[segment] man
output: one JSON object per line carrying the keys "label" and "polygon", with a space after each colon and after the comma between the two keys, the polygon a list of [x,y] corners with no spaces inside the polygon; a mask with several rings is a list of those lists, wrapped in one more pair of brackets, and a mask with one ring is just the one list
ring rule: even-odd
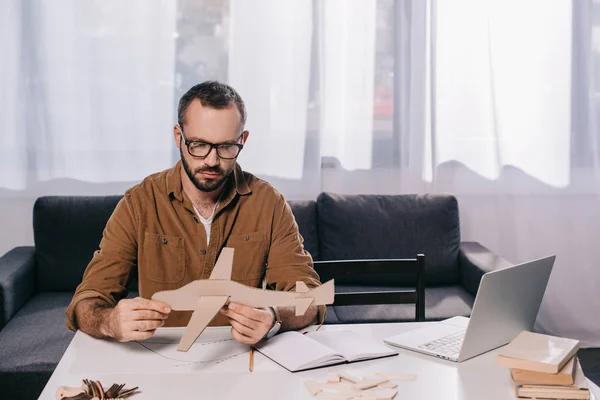
{"label": "man", "polygon": [[[205,82],[191,88],[180,100],[178,110],[178,124],[174,128],[175,141],[182,159],[173,168],[150,176],[126,192],[107,224],[101,241],[67,310],[67,326],[73,330],[79,329],[98,338],[111,337],[124,341],[148,339],[160,326],[186,326],[192,313],[171,311],[168,305],[149,300],[156,291],[177,289],[194,280],[208,278],[223,246],[235,248],[232,279],[249,286],[260,287],[265,279],[267,289],[289,291],[294,289],[296,281],[303,281],[309,287],[319,286],[319,277],[311,267],[312,258],[303,248],[303,241],[292,213],[283,196],[267,183],[241,170],[236,160],[250,133],[245,130],[246,112],[242,99],[233,88],[218,82]],[[231,303],[212,322],[213,326],[231,324],[233,337],[240,343],[253,344],[280,331],[296,329],[324,320],[325,308],[311,306],[303,316],[296,317],[294,308],[260,309]],[[126,299],[126,284],[137,273],[141,298]]]}

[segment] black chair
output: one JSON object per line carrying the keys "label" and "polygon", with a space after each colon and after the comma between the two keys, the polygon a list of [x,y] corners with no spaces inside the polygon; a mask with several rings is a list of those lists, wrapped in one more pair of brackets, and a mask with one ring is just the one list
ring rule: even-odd
{"label": "black chair", "polygon": [[415,259],[380,259],[356,260],[314,261],[313,266],[323,282],[334,279],[336,284],[343,284],[349,282],[359,282],[362,276],[372,278],[375,274],[387,277],[402,275],[416,275],[416,281],[415,289],[408,290],[402,289],[391,291],[355,291],[340,293],[336,292],[333,306],[362,305],[415,304],[415,321],[420,322],[425,321],[425,277],[424,272],[425,258],[423,254],[418,254]]}

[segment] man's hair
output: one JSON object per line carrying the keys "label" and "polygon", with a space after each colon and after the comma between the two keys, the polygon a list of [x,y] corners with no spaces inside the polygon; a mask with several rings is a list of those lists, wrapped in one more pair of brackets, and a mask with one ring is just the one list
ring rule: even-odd
{"label": "man's hair", "polygon": [[224,109],[228,107],[233,103],[236,107],[240,115],[240,121],[243,130],[246,120],[246,112],[244,103],[240,95],[229,85],[216,81],[206,81],[190,88],[180,99],[178,109],[178,123],[182,128],[185,122],[185,113],[191,102],[196,99],[200,101],[203,106],[215,109]]}

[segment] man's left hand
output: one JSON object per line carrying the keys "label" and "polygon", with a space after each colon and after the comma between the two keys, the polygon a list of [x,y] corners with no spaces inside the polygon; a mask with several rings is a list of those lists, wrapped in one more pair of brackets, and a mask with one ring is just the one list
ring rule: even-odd
{"label": "man's left hand", "polygon": [[221,311],[228,319],[232,327],[231,331],[234,339],[240,343],[247,344],[254,344],[260,341],[267,333],[273,325],[274,320],[272,315],[268,310],[258,309],[235,303],[231,303],[227,306],[224,306]]}

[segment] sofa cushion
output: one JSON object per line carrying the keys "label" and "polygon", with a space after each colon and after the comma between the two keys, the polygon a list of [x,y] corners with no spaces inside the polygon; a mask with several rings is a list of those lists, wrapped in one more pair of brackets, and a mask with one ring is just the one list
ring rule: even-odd
{"label": "sofa cushion", "polygon": [[2,398],[11,399],[37,399],[75,334],[65,326],[65,311],[72,297],[72,293],[41,293],[36,295],[27,303],[17,313],[0,332],[0,388],[2,388]]}
{"label": "sofa cushion", "polygon": [[[415,304],[398,304],[396,305],[374,305],[332,306],[327,315],[326,323],[341,323],[370,323],[415,321]],[[460,286],[450,286],[446,287],[431,287],[425,289],[425,316],[427,321],[434,321],[459,316],[469,316],[475,299]],[[399,290],[395,287],[349,286],[336,285],[336,293],[368,291],[384,291]]]}
{"label": "sofa cushion", "polygon": [[310,253],[314,260],[319,260],[318,245],[318,238],[316,218],[316,202],[311,200],[301,201],[293,201],[287,201],[291,208],[299,228],[300,233],[304,240],[304,248]]}
{"label": "sofa cushion", "polygon": [[98,248],[105,227],[108,220],[122,196],[102,196],[90,197],[68,196],[51,196],[39,198],[35,203],[33,214],[34,236],[37,258],[37,285],[39,291],[74,291],[82,279],[83,274],[94,253]]}
{"label": "sofa cushion", "polygon": [[[456,285],[460,279],[458,260],[460,237],[458,206],[456,199],[452,196],[444,195],[340,195],[322,192],[317,198],[317,222],[319,242],[319,254],[321,260],[413,258],[419,253],[425,254],[425,280],[427,286],[444,285]],[[401,285],[413,284],[416,280],[396,275],[388,277],[382,276],[366,281],[362,277],[360,283],[382,285],[388,284]]]}

